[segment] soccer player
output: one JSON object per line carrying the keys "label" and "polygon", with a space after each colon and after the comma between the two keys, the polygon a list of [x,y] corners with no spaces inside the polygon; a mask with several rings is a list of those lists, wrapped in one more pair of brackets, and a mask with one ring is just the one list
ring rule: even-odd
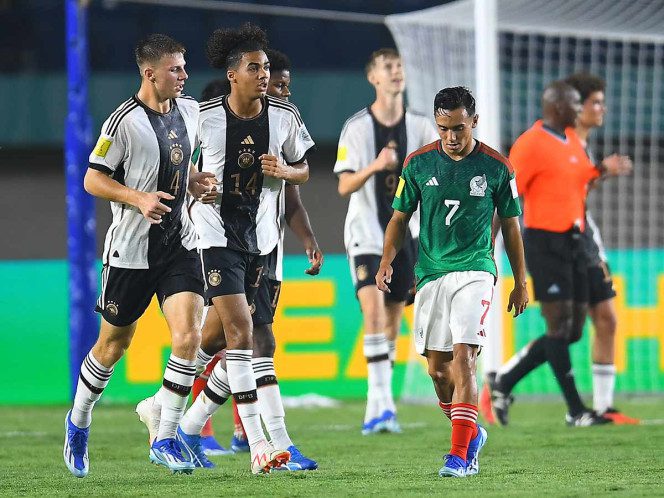
{"label": "soccer player", "polygon": [[533,280],[536,300],[540,301],[542,314],[546,322],[546,333],[525,347],[499,370],[492,393],[493,411],[500,425],[507,425],[509,407],[513,399],[510,393],[515,385],[528,373],[546,361],[550,364],[568,407],[566,423],[571,426],[586,426],[603,424],[608,421],[585,406],[577,390],[570,360],[569,343],[581,335],[588,309],[588,262],[582,246],[582,236],[585,231],[585,203],[588,185],[603,173],[611,175],[620,173],[613,162],[602,163],[598,168],[590,161],[573,127],[582,108],[579,93],[564,81],[555,81],[547,86],[542,97],[543,117],[517,139],[510,152],[510,160],[514,166],[519,192],[524,196],[524,240],[527,265]]}
{"label": "soccer player", "polygon": [[[586,229],[582,237],[588,260],[589,304],[589,314],[595,330],[592,347],[593,407],[597,413],[612,420],[614,424],[638,424],[639,420],[625,415],[614,407],[615,375],[616,371],[614,366],[617,319],[614,299],[616,295],[600,232],[589,211],[586,211]],[[605,97],[605,82],[597,76],[586,73],[577,73],[567,78],[566,82],[575,88],[580,94],[583,107],[576,124],[575,130],[591,161],[596,162],[587,142],[591,129],[602,126],[606,112]],[[632,164],[628,157],[614,154],[604,159],[605,163],[612,161],[618,162],[627,170],[632,170]]]}
{"label": "soccer player", "polygon": [[[280,204],[280,240],[268,257],[264,269],[264,275],[252,309],[254,352],[253,364],[258,387],[258,399],[261,415],[273,443],[278,447],[287,448],[291,455],[290,460],[285,466],[290,470],[312,470],[317,468],[316,462],[303,456],[290,439],[284,421],[285,415],[273,363],[275,344],[272,322],[278,301],[282,278],[283,242],[285,221],[302,242],[311,266],[305,272],[311,275],[318,275],[323,262],[323,257],[310,224],[308,214],[301,201],[298,185],[284,184],[284,202]],[[268,48],[266,53],[270,62],[270,76],[267,94],[288,101],[290,94],[290,62],[286,54]],[[242,425],[236,418],[234,433],[231,445],[234,451],[241,451],[248,446]],[[206,454],[214,454],[206,450],[214,443],[219,447],[214,438],[209,418],[201,432],[201,444]],[[213,359],[207,367],[203,375],[194,383],[200,383],[199,392],[203,390],[216,363]]]}
{"label": "soccer player", "polygon": [[124,102],[103,124],[101,135],[89,158],[90,164],[84,180],[86,190],[91,194],[111,201],[113,221],[106,238],[103,256],[102,291],[95,310],[102,315],[99,339],[83,361],[72,409],[67,413],[64,458],[67,467],[76,477],[84,477],[89,470],[87,444],[92,410],[112,375],[114,366],[129,346],[138,320],[156,294],[172,335],[172,352],[167,363],[162,386],[157,395],[161,404],[161,425],[150,450],[150,460],[175,472],[191,472],[195,465],[183,455],[176,441],[176,430],[183,414],[194,379],[196,354],[200,341],[200,330],[203,305],[203,285],[200,261],[196,252],[196,233],[186,211],[185,199],[188,189],[197,199],[211,188],[208,180],[213,174],[190,171],[190,157],[195,145],[199,114],[198,103],[193,99],[181,96],[187,77],[184,57],[185,49],[180,43],[165,35],[154,34],[140,41],[134,52],[141,77],[141,85],[136,95]]}
{"label": "soccer player", "polygon": [[510,293],[507,311],[514,310],[515,317],[522,313],[528,303],[524,257],[518,219],[521,213],[514,176],[509,161],[499,153],[473,138],[472,131],[478,123],[474,98],[465,87],[442,89],[434,98],[434,114],[440,139],[410,154],[405,162],[393,203],[394,211],[385,233],[384,251],[375,279],[378,289],[389,294],[392,290],[394,270],[391,265],[407,235],[409,220],[419,205],[420,211],[419,256],[415,270],[416,282],[414,338],[417,352],[425,356],[441,408],[452,424],[451,447],[439,472],[440,477],[464,477],[479,472],[478,454],[487,439],[486,430],[477,424],[476,358],[486,339],[485,319],[493,298],[493,291],[497,273],[493,257],[492,220],[496,210],[515,279],[515,287]]}
{"label": "soccer player", "polygon": [[[199,129],[204,171],[213,172],[222,187],[214,205],[194,204],[191,213],[198,232],[206,287],[206,300],[212,304],[205,321],[202,346],[198,353],[199,366],[204,367],[222,347],[226,345],[226,371],[220,361],[215,366],[204,391],[189,409],[178,430],[179,439],[196,460],[201,456],[200,431],[205,422],[232,394],[237,405],[251,450],[251,469],[253,473],[269,472],[272,468],[286,464],[291,454],[284,448],[275,449],[267,440],[262,429],[257,393],[257,383],[252,364],[253,346],[253,328],[250,306],[259,291],[266,258],[280,241],[279,205],[284,183],[301,184],[308,179],[307,153],[314,145],[295,105],[266,95],[270,73],[269,61],[265,52],[267,40],[264,32],[257,27],[247,24],[238,29],[217,29],[208,40],[207,53],[212,66],[225,71],[231,86],[230,94],[202,104]],[[273,368],[256,368],[263,378],[274,374]]]}
{"label": "soccer player", "polygon": [[408,111],[404,105],[405,78],[400,57],[396,49],[384,48],[372,53],[366,67],[367,79],[376,91],[376,101],[349,118],[342,129],[334,171],[338,176],[338,193],[343,196],[350,196],[344,231],[344,240],[350,266],[350,271],[363,316],[364,326],[364,342],[363,347],[368,369],[368,384],[367,403],[362,431],[364,435],[380,432],[400,432],[392,390],[392,363],[395,357],[395,340],[400,330],[404,305],[413,286],[416,245],[413,233],[408,229],[403,246],[394,263],[395,269],[391,294],[384,295],[377,289],[374,277],[379,265],[384,232],[393,211],[391,206],[403,162],[407,154],[436,139],[435,130],[427,118]]}

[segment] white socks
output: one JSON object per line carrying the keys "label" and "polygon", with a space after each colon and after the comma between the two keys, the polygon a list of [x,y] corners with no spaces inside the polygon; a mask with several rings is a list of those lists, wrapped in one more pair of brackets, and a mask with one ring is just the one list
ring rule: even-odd
{"label": "white socks", "polygon": [[205,388],[196,399],[192,405],[186,412],[180,423],[182,430],[185,434],[191,435],[200,434],[201,430],[208,419],[231,395],[227,372],[222,367],[221,362],[217,362],[208,380]]}
{"label": "white socks", "polygon": [[252,366],[252,350],[227,350],[226,357],[229,385],[245,430],[250,447],[254,446],[262,440],[266,439],[261,425],[260,414],[257,401],[256,382]]}
{"label": "white socks", "polygon": [[88,428],[91,424],[91,414],[96,401],[100,398],[103,391],[108,383],[113,372],[113,368],[106,368],[94,358],[91,350],[82,363],[73,406],[71,412],[71,421],[76,427],[83,428]]}
{"label": "white socks", "polygon": [[158,441],[169,438],[175,438],[178,425],[184,413],[189,395],[194,381],[196,368],[196,361],[183,359],[171,354],[167,363],[164,375],[163,384],[156,396],[158,401],[161,405],[161,414],[159,430],[156,440]]}
{"label": "white socks", "polygon": [[608,408],[612,408],[614,403],[615,378],[616,370],[614,364],[601,364],[593,363],[592,367],[593,385],[593,407],[596,412],[603,414]]}
{"label": "white socks", "polygon": [[368,382],[367,409],[365,413],[365,423],[369,422],[373,419],[382,415],[385,410],[395,411],[395,407],[392,395],[391,378],[392,374],[389,356],[389,346],[384,334],[372,334],[364,336],[364,354],[367,360],[368,374]]}
{"label": "white socks", "polygon": [[275,448],[284,450],[294,444],[288,434],[285,423],[285,414],[279,388],[276,377],[273,358],[268,357],[252,358],[252,363],[258,391],[258,403],[260,414],[271,439],[271,442]]}

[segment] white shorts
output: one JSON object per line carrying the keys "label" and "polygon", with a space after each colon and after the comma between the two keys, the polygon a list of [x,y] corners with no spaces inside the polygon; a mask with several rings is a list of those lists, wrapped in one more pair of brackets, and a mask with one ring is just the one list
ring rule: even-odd
{"label": "white shorts", "polygon": [[451,352],[454,344],[484,345],[488,328],[486,319],[492,299],[495,279],[492,274],[482,271],[462,271],[447,274],[426,284],[416,292],[414,307],[414,339],[416,350],[419,354],[423,354],[428,350]]}

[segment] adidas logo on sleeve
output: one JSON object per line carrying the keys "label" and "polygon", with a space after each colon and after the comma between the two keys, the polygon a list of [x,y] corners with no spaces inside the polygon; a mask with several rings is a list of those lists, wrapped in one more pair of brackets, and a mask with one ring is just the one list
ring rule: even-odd
{"label": "adidas logo on sleeve", "polygon": [[428,180],[425,184],[427,186],[439,186],[439,184],[436,178],[437,177],[432,177],[432,178]]}

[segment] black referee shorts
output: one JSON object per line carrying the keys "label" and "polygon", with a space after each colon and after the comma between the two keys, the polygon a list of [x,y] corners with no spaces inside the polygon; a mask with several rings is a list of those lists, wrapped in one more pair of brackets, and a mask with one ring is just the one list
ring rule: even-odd
{"label": "black referee shorts", "polygon": [[547,302],[571,300],[578,303],[587,303],[589,299],[588,260],[581,243],[580,232],[572,230],[562,233],[526,228],[523,235],[524,247],[527,268],[533,280],[535,300],[543,302]]}
{"label": "black referee shorts", "polygon": [[156,295],[161,307],[166,297],[183,292],[192,292],[203,296],[203,283],[200,259],[196,251],[182,248],[171,259],[162,265],[147,269],[133,269],[119,268],[105,265],[102,270],[102,291],[94,310],[102,315],[105,320],[113,325],[120,327],[128,326],[140,318],[150,304],[152,297]]}

